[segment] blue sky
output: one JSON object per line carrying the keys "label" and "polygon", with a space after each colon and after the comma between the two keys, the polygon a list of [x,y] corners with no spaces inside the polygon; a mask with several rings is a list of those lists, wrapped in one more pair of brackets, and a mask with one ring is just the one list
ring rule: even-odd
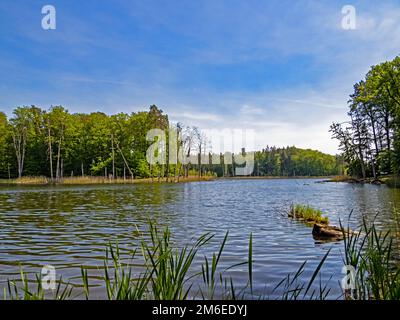
{"label": "blue sky", "polygon": [[[304,0],[256,1],[222,0],[205,1],[119,1],[91,0],[49,1],[0,0],[0,110],[10,115],[15,106],[35,104],[44,108],[61,104],[72,112],[102,111],[108,113],[139,111],[155,103],[169,114],[171,119],[206,129],[241,128],[256,130],[256,148],[268,145],[291,145],[317,149],[334,154],[337,150],[337,142],[330,139],[329,126],[332,121],[346,120],[347,101],[353,85],[363,77],[371,65],[394,58],[400,52],[400,3],[396,1],[310,1]],[[57,13],[57,29],[46,31],[41,28],[41,7],[47,4],[54,5]],[[342,5],[352,4],[357,10],[357,30],[341,29]]]}

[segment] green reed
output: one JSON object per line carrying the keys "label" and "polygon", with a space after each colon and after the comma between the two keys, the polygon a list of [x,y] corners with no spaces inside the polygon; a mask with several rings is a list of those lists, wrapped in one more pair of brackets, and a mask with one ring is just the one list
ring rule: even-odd
{"label": "green reed", "polygon": [[344,293],[347,299],[374,300],[400,300],[400,267],[398,253],[394,246],[394,241],[398,240],[393,237],[391,231],[378,231],[375,224],[368,224],[364,219],[362,228],[358,234],[350,234],[344,233],[344,264],[353,266],[355,270],[355,287]]}
{"label": "green reed", "polygon": [[52,296],[46,296],[47,290],[44,289],[41,274],[36,274],[35,278],[32,282],[34,289],[29,286],[29,280],[27,276],[24,272],[22,268],[20,268],[20,280],[7,280],[7,287],[3,289],[4,300],[8,299],[13,300],[42,300],[46,299],[59,300],[65,300],[71,297],[72,291],[72,287],[68,283],[64,285],[61,277],[57,282],[55,290],[51,290]]}

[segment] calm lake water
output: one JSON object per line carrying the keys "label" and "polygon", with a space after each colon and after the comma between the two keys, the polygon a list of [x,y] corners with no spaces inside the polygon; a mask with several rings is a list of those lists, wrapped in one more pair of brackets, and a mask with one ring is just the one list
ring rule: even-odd
{"label": "calm lake water", "polygon": [[[102,275],[101,269],[107,243],[117,241],[125,254],[139,242],[137,230],[146,231],[148,218],[160,227],[169,226],[172,231],[173,240],[177,246],[190,243],[192,238],[207,232],[215,234],[215,238],[207,248],[208,256],[217,251],[226,231],[230,231],[228,242],[222,260],[222,268],[246,261],[250,233],[253,233],[254,287],[256,292],[271,298],[278,297],[271,289],[290,272],[295,272],[304,261],[309,261],[303,279],[309,279],[316,266],[328,249],[333,248],[322,270],[322,281],[331,285],[330,298],[338,298],[341,292],[339,282],[342,277],[342,242],[332,243],[318,243],[313,240],[310,227],[288,219],[286,215],[291,203],[301,203],[308,204],[325,211],[333,224],[338,224],[340,219],[346,222],[351,211],[350,226],[356,229],[362,222],[363,216],[371,221],[375,216],[379,227],[385,230],[393,226],[393,207],[400,204],[400,191],[383,186],[367,185],[355,185],[343,183],[318,183],[322,180],[306,179],[278,179],[274,180],[222,180],[176,184],[158,184],[37,187],[0,187],[0,288],[4,287],[6,278],[19,278],[19,264],[29,273],[38,273],[45,264],[54,265],[58,275],[76,284],[80,283],[80,265],[91,267],[89,274],[94,277],[91,281],[96,285],[92,290],[94,297],[104,297],[104,291],[98,277]],[[238,287],[246,284],[247,278],[247,266],[240,266],[229,271]],[[195,267],[203,260],[203,251]]]}

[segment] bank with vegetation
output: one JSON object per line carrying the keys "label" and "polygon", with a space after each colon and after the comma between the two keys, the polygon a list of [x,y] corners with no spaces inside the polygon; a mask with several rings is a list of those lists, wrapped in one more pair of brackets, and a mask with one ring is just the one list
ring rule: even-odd
{"label": "bank with vegetation", "polygon": [[352,178],[361,182],[380,181],[395,185],[400,172],[400,56],[391,61],[387,61],[372,67],[363,79],[354,85],[354,92],[350,95],[348,115],[348,121],[341,123],[333,123],[330,129],[334,138],[339,141],[345,166],[345,173]]}
{"label": "bank with vegetation", "polygon": [[58,184],[65,185],[84,185],[107,184],[137,184],[144,183],[142,184],[151,183],[178,183],[202,181],[211,181],[217,178],[213,175],[205,175],[200,177],[196,175],[188,175],[190,176],[170,177],[163,177],[141,178],[134,179],[130,178],[117,178],[113,179],[110,177],[95,176],[71,177],[64,177],[60,180],[56,181],[44,176],[40,177],[30,177],[28,176],[20,178],[10,179],[0,179],[0,185],[54,185]]}

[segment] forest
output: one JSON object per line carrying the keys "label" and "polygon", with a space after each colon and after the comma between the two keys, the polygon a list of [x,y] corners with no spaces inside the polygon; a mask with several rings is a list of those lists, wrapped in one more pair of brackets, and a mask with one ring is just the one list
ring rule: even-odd
{"label": "forest", "polygon": [[343,157],[346,163],[346,174],[361,178],[376,177],[393,174],[399,175],[400,166],[400,57],[396,57],[393,61],[388,61],[372,67],[366,75],[364,79],[354,85],[354,92],[350,95],[348,116],[349,120],[343,123],[333,123],[330,128],[333,138],[338,139]]}
{"label": "forest", "polygon": [[[87,114],[79,113],[71,114],[63,106],[53,106],[48,111],[35,106],[17,107],[9,119],[4,113],[0,113],[0,178],[5,179],[20,178],[24,176],[42,176],[49,177],[51,181],[60,182],[64,177],[85,176],[101,176],[113,178],[121,177],[125,178],[174,177],[193,175],[202,176],[206,175],[227,176],[235,175],[235,165],[222,163],[218,165],[201,163],[200,155],[211,154],[212,150],[207,138],[199,128],[170,123],[168,115],[153,104],[148,111],[135,112],[130,114],[123,113],[109,115],[99,112]],[[293,147],[278,148],[268,147],[255,153],[253,176],[320,176],[335,175],[341,172],[342,159],[316,151],[300,149]],[[157,128],[167,131],[173,129],[179,133],[179,147],[187,154],[199,159],[198,163],[156,164],[151,166],[146,159],[146,152],[151,143],[146,140],[146,133],[153,128]]]}
{"label": "forest", "polygon": [[[316,150],[306,149],[302,149],[292,146],[282,147],[268,146],[260,151],[256,151],[254,155],[254,169],[251,176],[286,177],[328,176],[341,175],[343,172],[343,158],[340,156],[333,156]],[[229,166],[213,165],[213,171],[219,176],[234,176],[233,172],[234,167]]]}

